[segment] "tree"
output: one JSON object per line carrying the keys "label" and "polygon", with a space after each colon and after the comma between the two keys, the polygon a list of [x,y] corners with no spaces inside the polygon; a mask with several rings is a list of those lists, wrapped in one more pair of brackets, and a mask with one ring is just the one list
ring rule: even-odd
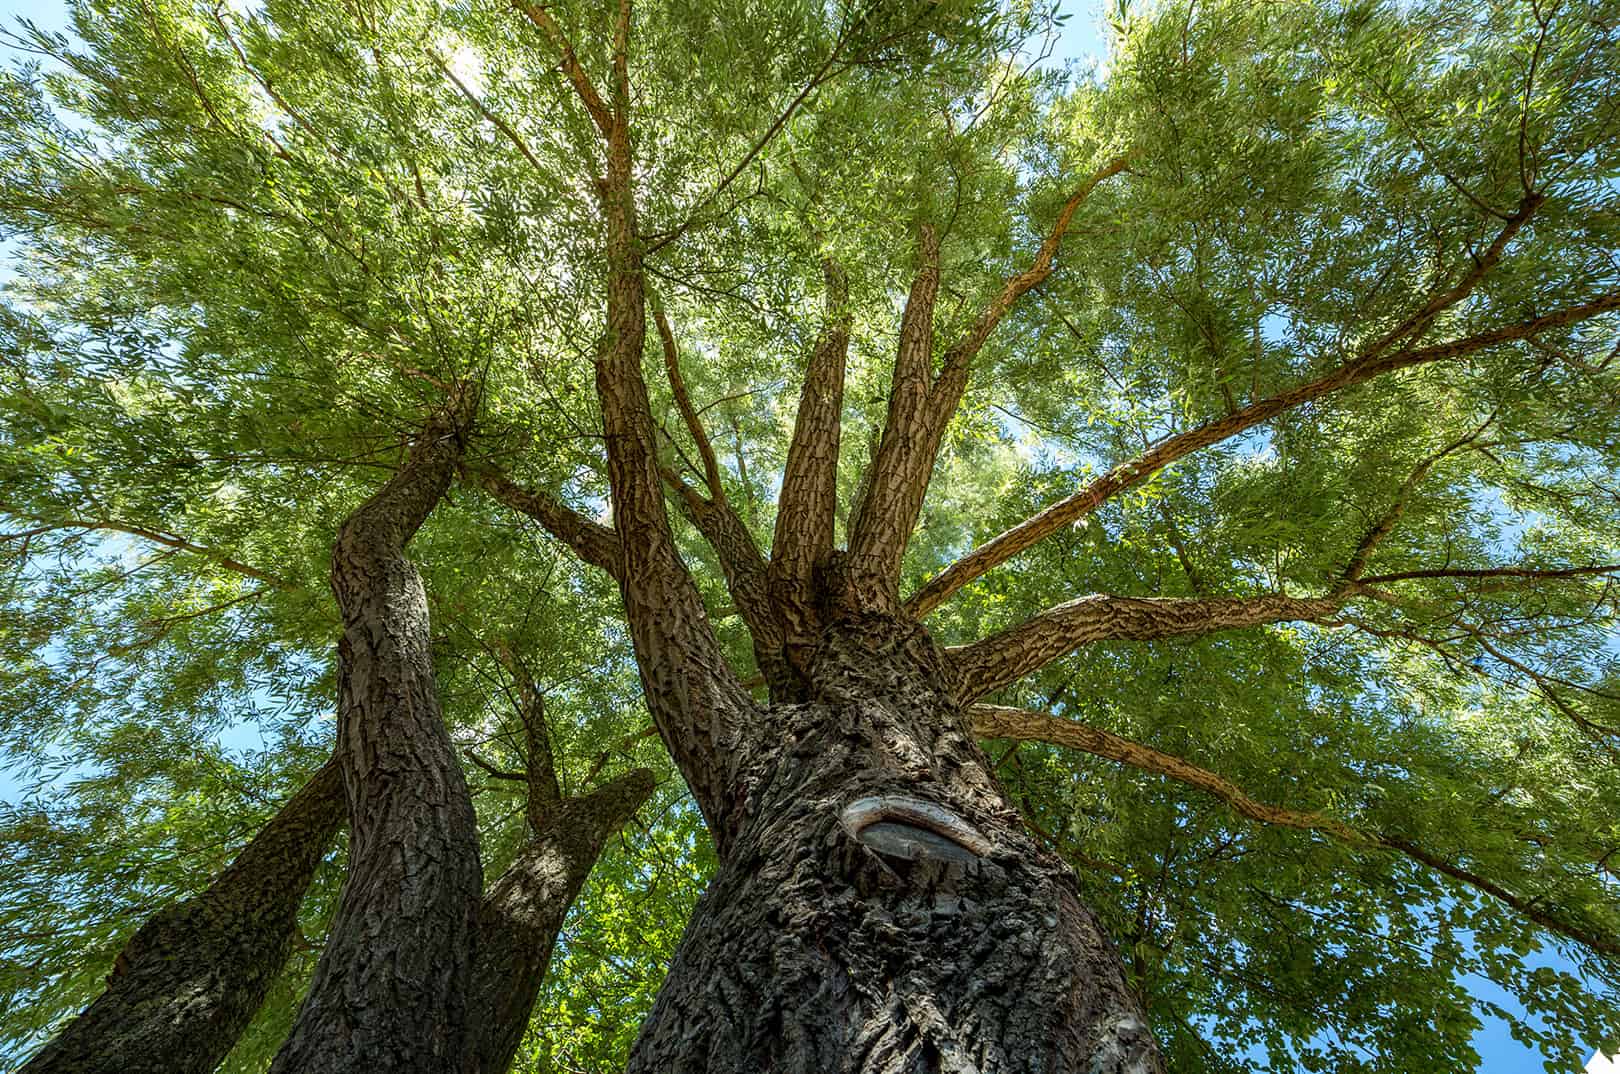
{"label": "tree", "polygon": [[[784,5],[213,5],[141,0],[76,7],[74,39],[26,29],[20,41],[50,62],[8,76],[0,211],[21,254],[6,316],[7,750],[39,767],[101,764],[107,773],[9,811],[6,918],[27,930],[5,950],[8,1031],[24,1051],[87,998],[121,931],[75,884],[114,890],[132,925],[177,896],[205,890],[230,837],[265,814],[259,787],[298,784],[327,746],[317,715],[340,690],[337,747],[349,808],[344,887],[317,869],[288,963],[228,1067],[504,1066],[569,907],[608,834],[648,791],[640,762],[667,773],[659,810],[598,864],[519,1063],[659,1070],[1231,1070],[1259,1047],[1277,1070],[1452,1070],[1471,1065],[1476,1012],[1504,1014],[1562,1070],[1613,1038],[1620,976],[1613,575],[1620,571],[1616,72],[1620,16],[1610,5],[1119,5],[1106,77],[1036,63],[1055,13],[998,4]],[[588,830],[566,882],[532,897],[530,836]],[[494,907],[539,899],[547,912],[521,943],[495,942]],[[555,804],[621,771],[595,826]],[[215,742],[246,722],[279,734],[245,764]],[[1507,986],[1528,1016],[1467,996],[1463,973]],[[646,1016],[646,994],[680,925],[685,930]],[[50,921],[69,920],[90,940],[65,951]],[[124,848],[154,854],[114,879]],[[1576,972],[1537,964],[1551,946]]]}

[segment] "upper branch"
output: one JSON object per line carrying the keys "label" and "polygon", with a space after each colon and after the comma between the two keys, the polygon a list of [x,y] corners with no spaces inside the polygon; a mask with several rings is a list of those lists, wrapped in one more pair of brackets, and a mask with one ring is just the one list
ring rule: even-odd
{"label": "upper branch", "polygon": [[918,291],[915,284],[904,318],[888,417],[851,545],[852,561],[862,563],[861,555],[886,580],[897,583],[901,558],[920,514],[941,443],[965,391],[973,362],[990,335],[1018,300],[1050,276],[1057,253],[1078,209],[1099,183],[1125,170],[1131,155],[1119,155],[1087,178],[1067,199],[1027,269],[1008,277],[961,337],[946,352],[936,377],[931,362],[933,296],[938,288],[938,247],[931,231],[925,232],[925,269],[932,268],[926,304],[918,310],[927,320],[912,317]]}
{"label": "upper branch", "polygon": [[596,392],[601,406],[615,527],[622,545],[621,595],[649,709],[668,749],[692,790],[723,854],[734,824],[731,762],[741,744],[742,727],[753,710],[752,702],[726,662],[693,580],[678,555],[665,506],[649,397],[642,371],[647,312],[642,247],[637,233],[633,165],[629,135],[627,64],[630,2],[621,0],[614,41],[614,110],[607,137],[606,174],[597,192],[606,232],[606,326],[595,365]]}
{"label": "upper branch", "polygon": [[1312,621],[1330,618],[1344,603],[1345,596],[1298,598],[1277,593],[1251,598],[1190,599],[1184,598],[1136,598],[1093,594],[1049,609],[1016,626],[972,644],[948,649],[957,677],[957,701],[966,705],[1039,669],[1081,645],[1108,640],[1147,640],[1194,635],[1284,621]]}
{"label": "upper branch", "polygon": [[1112,733],[1049,714],[1005,706],[975,705],[968,711],[977,736],[1043,742],[1079,750],[1184,783],[1221,800],[1240,815],[1263,823],[1316,832],[1353,847],[1376,847],[1400,853],[1436,871],[1493,896],[1536,924],[1603,954],[1620,957],[1620,940],[1568,921],[1549,910],[1542,896],[1525,898],[1495,882],[1397,836],[1360,830],[1320,814],[1297,811],[1258,802],[1230,780],[1175,756]]}
{"label": "upper branch", "polygon": [[1092,511],[1117,493],[1140,484],[1166,466],[1198,450],[1238,434],[1289,409],[1396,370],[1467,356],[1500,344],[1528,339],[1543,331],[1575,324],[1620,308],[1619,291],[1559,311],[1463,338],[1425,347],[1412,347],[1384,354],[1381,343],[1316,380],[1253,403],[1215,421],[1165,439],[1136,458],[1116,466],[1073,495],[1050,506],[968,553],[926,584],[907,603],[907,611],[920,618],[965,585]]}
{"label": "upper branch", "polygon": [[840,445],[842,401],[850,332],[846,277],[840,266],[830,260],[822,262],[826,286],[826,319],[804,377],[792,438],[785,462],[769,571],[772,592],[787,617],[790,641],[808,641],[814,622],[813,598],[815,565],[833,549],[837,501],[837,464]]}
{"label": "upper branch", "polygon": [[940,280],[940,253],[938,237],[931,225],[923,224],[919,230],[920,263],[903,311],[886,417],[878,450],[867,476],[864,493],[850,527],[849,562],[856,576],[874,586],[875,592],[867,596],[878,606],[898,603],[894,588],[910,527],[900,517],[911,470],[915,468],[916,445],[924,435],[932,373],[934,311]]}
{"label": "upper branch", "polygon": [[613,115],[581,66],[571,43],[560,27],[545,8],[528,0],[513,0],[514,4],[546,37],[559,52],[562,70],[600,132],[605,136],[609,135],[613,126]]}

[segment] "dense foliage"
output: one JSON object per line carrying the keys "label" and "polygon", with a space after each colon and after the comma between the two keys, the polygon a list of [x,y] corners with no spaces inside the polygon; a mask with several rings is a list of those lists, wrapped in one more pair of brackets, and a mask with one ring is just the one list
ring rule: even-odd
{"label": "dense foliage", "polygon": [[[968,551],[1155,445],[1330,373],[1461,279],[1471,286],[1421,323],[1415,338],[1434,346],[1577,309],[1585,313],[1304,400],[1164,467],[938,606],[927,622],[941,642],[970,641],[1072,597],[1314,595],[1366,580],[1336,616],[1170,640],[1092,644],[1002,691],[998,700],[1049,709],[1215,771],[1254,798],[1419,847],[1452,873],[1380,845],[1255,821],[1182,782],[1039,742],[989,744],[999,772],[1117,938],[1174,1070],[1454,1071],[1475,1066],[1470,1040],[1482,1017],[1505,1017],[1561,1071],[1620,1039],[1620,660],[1613,579],[1620,541],[1620,8],[1610,3],[1119,3],[1104,71],[1038,62],[1060,15],[1018,2],[780,3],[654,0],[636,6],[631,62],[637,189],[653,303],[668,314],[732,503],[759,539],[768,538],[800,380],[821,319],[823,258],[847,274],[852,334],[840,480],[853,495],[883,416],[898,320],[923,222],[942,237],[938,338],[957,336],[1003,277],[1022,269],[1079,180],[1123,153],[1127,166],[1090,193],[1048,277],[988,340],[905,560],[909,594]],[[469,459],[602,517],[608,496],[592,369],[605,267],[592,187],[595,134],[525,3],[76,2],[71,37],[17,28],[20,62],[0,82],[0,222],[13,268],[0,313],[0,749],[32,790],[0,811],[0,1059],[18,1059],[96,993],[123,939],[163,902],[199,888],[330,750],[336,612],[324,578],[337,523],[387,476],[447,385],[478,376],[484,392]],[[495,875],[523,835],[519,745],[514,664],[544,688],[565,791],[644,763],[664,774],[659,794],[599,864],[562,940],[519,1070],[617,1070],[713,858],[701,820],[649,726],[612,581],[467,481],[411,545],[432,602],[440,691],[480,812],[486,875]],[[299,952],[228,1069],[260,1070],[283,1037],[316,954],[342,868],[341,847],[308,899]],[[710,547],[685,528],[680,539],[736,668],[752,676],[753,654]],[[608,69],[605,11],[566,0],[547,7],[590,72]],[[702,478],[700,457],[656,361],[648,363],[669,469]],[[1483,980],[1504,988],[1523,1011],[1484,999]],[[1490,886],[1570,927],[1525,916]]]}

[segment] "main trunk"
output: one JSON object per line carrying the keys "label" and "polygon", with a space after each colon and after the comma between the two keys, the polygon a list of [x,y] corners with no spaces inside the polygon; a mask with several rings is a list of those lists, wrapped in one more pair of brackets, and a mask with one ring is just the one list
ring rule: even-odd
{"label": "main trunk", "polygon": [[1036,845],[1001,791],[954,701],[942,656],[922,628],[883,617],[845,618],[824,631],[810,668],[810,702],[774,706],[741,766],[737,819],[718,873],[700,903],[630,1062],[630,1072],[1004,1072],[1158,1072],[1163,1066],[1111,942],[1079,900],[1068,869]]}
{"label": "main trunk", "polygon": [[210,1074],[225,1057],[259,1008],[286,960],[305,891],[345,813],[342,779],[336,762],[327,763],[282,809],[203,893],[160,911],[134,934],[118,957],[104,993],[31,1060],[18,1074]]}

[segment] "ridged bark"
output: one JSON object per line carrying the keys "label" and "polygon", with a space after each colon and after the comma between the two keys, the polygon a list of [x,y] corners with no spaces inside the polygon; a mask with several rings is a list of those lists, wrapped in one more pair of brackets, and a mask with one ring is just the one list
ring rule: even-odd
{"label": "ridged bark", "polygon": [[638,768],[590,794],[557,802],[548,812],[533,838],[485,897],[479,915],[479,956],[471,984],[468,1065],[469,1074],[503,1074],[508,1070],[525,1031],[563,920],[607,841],[651,794],[654,779],[648,770]]}
{"label": "ridged bark", "polygon": [[428,608],[422,580],[403,549],[447,489],[459,452],[457,436],[442,428],[429,430],[395,478],[344,521],[334,551],[330,582],[343,613],[338,748],[348,799],[351,834],[348,872],[330,934],[291,1034],[271,1067],[273,1074],[407,1071],[417,1074],[461,1072],[467,1041],[467,997],[476,951],[476,919],[482,885],[476,822],[465,782],[439,711],[431,659]]}
{"label": "ridged bark", "polygon": [[346,812],[341,773],[335,761],[327,764],[272,818],[204,892],[161,910],[137,931],[118,956],[104,992],[21,1069],[18,1074],[209,1074],[225,1058],[262,1004],[288,956],[305,892]]}
{"label": "ridged bark", "polygon": [[823,635],[810,668],[812,701],[770,709],[769,732],[742,761],[743,822],[697,909],[629,1064],[631,1074],[795,1072],[1155,1072],[1163,1070],[1139,1004],[1126,985],[1117,952],[1080,900],[1068,869],[1036,844],[999,788],[952,695],[945,659],[921,628],[883,617],[836,621]]}

